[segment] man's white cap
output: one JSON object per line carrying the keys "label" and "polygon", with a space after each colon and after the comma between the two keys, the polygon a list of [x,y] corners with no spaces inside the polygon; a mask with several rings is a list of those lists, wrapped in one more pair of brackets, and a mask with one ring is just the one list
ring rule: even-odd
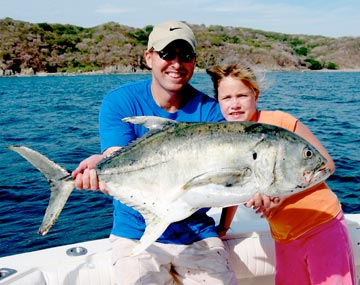
{"label": "man's white cap", "polygon": [[190,28],[190,27],[183,23],[178,21],[167,21],[169,22],[162,23],[155,26],[149,36],[148,45],[148,51],[152,48],[156,51],[160,51],[164,49],[167,45],[176,40],[183,40],[189,43],[194,52],[196,48],[196,40],[194,34]]}

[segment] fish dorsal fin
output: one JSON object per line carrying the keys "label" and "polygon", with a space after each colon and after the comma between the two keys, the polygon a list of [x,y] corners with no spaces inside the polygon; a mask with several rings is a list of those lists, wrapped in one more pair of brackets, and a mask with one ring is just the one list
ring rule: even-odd
{"label": "fish dorsal fin", "polygon": [[147,217],[151,219],[146,219],[146,228],[139,242],[139,244],[134,247],[131,254],[133,256],[137,255],[147,249],[152,243],[156,241],[167,228],[170,225],[168,221],[164,220],[157,216],[153,216],[150,218],[149,216]]}
{"label": "fish dorsal fin", "polygon": [[193,178],[186,183],[183,187],[184,190],[188,190],[188,189],[202,186],[210,184],[214,184],[221,185],[225,187],[230,187],[234,185],[241,185],[245,183],[245,178],[250,176],[252,173],[251,169],[247,167],[238,169],[230,168],[224,168],[211,171],[202,174]]}
{"label": "fish dorsal fin", "polygon": [[172,125],[177,123],[177,121],[160,117],[152,116],[135,116],[131,117],[127,117],[122,119],[122,121],[130,123],[135,124],[141,125],[151,130],[159,130],[164,128],[167,126]]}
{"label": "fish dorsal fin", "polygon": [[130,117],[126,117],[121,120],[125,122],[133,124],[142,125],[150,130],[142,136],[137,138],[131,142],[127,145],[122,147],[118,150],[114,151],[113,153],[109,155],[100,162],[98,163],[97,168],[101,168],[106,162],[121,153],[123,153],[129,150],[134,146],[138,145],[141,142],[146,141],[150,137],[173,125],[178,124],[178,122],[170,119],[167,119],[155,116],[134,116]]}

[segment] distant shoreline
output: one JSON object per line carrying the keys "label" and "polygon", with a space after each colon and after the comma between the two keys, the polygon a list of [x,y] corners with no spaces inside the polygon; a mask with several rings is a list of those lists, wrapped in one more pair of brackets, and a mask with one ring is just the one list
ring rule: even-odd
{"label": "distant shoreline", "polygon": [[[0,74],[0,78],[5,77],[9,78],[12,77],[36,77],[59,76],[79,76],[84,75],[89,76],[94,75],[128,75],[133,74],[131,75],[151,74],[151,71],[145,70],[147,71],[125,72],[108,72],[101,70],[102,71],[82,72],[57,72],[55,73],[39,72],[35,74],[28,74],[24,73],[8,75],[4,75]],[[297,72],[301,73],[305,72],[309,73],[314,72],[331,72],[329,73],[338,72],[360,72],[360,69],[345,69],[331,70],[327,69],[315,70],[311,70],[305,69],[307,70],[261,70],[261,72]],[[196,69],[194,74],[200,73],[206,73],[205,70],[200,69]]]}

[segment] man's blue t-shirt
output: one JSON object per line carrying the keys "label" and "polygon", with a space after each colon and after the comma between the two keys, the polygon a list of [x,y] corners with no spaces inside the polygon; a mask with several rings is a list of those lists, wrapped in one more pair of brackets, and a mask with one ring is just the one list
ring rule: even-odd
{"label": "man's blue t-shirt", "polygon": [[[99,119],[101,147],[102,152],[110,147],[117,146],[125,146],[148,131],[145,127],[138,125],[134,125],[122,122],[122,118],[133,116],[157,116],[183,122],[210,122],[223,121],[224,119],[216,101],[203,93],[188,85],[185,93],[186,99],[183,103],[181,108],[175,113],[170,113],[158,106],[154,100],[151,91],[151,80],[137,82],[126,84],[114,90],[107,95],[102,102]],[[187,219],[171,224],[157,241],[162,243],[185,244],[189,244],[208,237],[215,237],[217,236],[213,219],[206,215],[208,208],[199,210]],[[122,237],[134,239],[140,239],[144,232],[145,228],[145,222],[141,214],[137,211],[114,199],[114,220],[112,234]]]}

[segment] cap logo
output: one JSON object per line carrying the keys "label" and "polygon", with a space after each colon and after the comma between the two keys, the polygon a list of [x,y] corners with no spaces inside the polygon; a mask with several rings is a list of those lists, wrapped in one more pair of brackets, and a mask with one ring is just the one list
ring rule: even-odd
{"label": "cap logo", "polygon": [[169,30],[172,31],[179,29],[181,29],[181,27],[170,27]]}

